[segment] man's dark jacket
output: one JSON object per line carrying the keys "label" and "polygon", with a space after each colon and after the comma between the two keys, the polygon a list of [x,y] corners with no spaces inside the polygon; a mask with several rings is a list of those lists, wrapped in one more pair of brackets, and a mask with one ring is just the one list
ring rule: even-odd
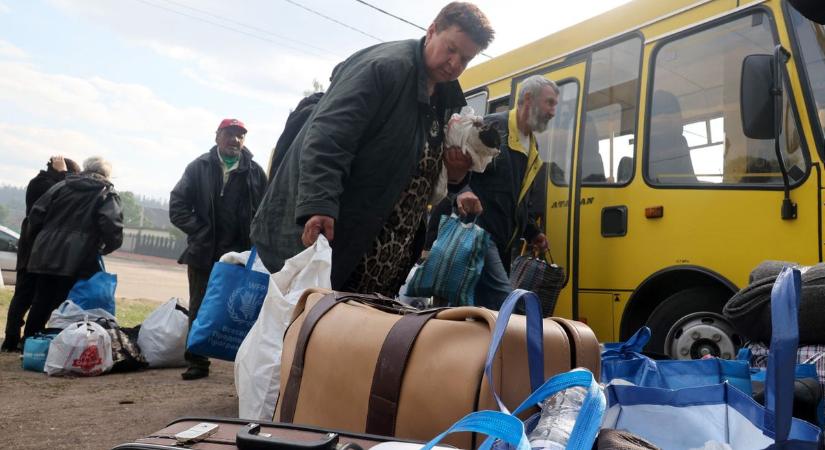
{"label": "man's dark jacket", "polygon": [[245,146],[242,150],[237,168],[231,173],[227,185],[239,191],[229,193],[224,191],[222,162],[218,155],[217,146],[197,158],[187,166],[182,177],[171,192],[169,207],[170,222],[187,235],[187,247],[179,258],[178,263],[190,265],[202,270],[209,270],[220,255],[216,254],[218,220],[226,220],[217,214],[217,202],[221,195],[232,195],[241,200],[237,206],[237,217],[228,218],[238,227],[237,234],[242,241],[240,246],[247,249],[251,246],[249,242],[249,224],[257,209],[266,186],[266,176],[262,168],[252,160],[252,154]]}
{"label": "man's dark jacket", "polygon": [[78,175],[68,175],[65,180],[56,184],[38,199],[32,207],[28,217],[28,234],[34,238],[27,268],[29,272],[83,278],[87,278],[99,270],[97,256],[113,252],[121,246],[123,238],[123,218],[120,198],[109,181],[99,175],[85,172]]}
{"label": "man's dark jacket", "polygon": [[486,115],[484,123],[492,123],[498,129],[501,136],[500,154],[491,162],[483,173],[472,173],[468,187],[479,197],[484,211],[478,218],[477,224],[489,232],[499,251],[500,256],[505,267],[509,267],[510,247],[516,239],[524,237],[529,243],[539,234],[539,230],[528,217],[528,195],[519,203],[518,198],[527,169],[528,155],[510,148],[508,142],[509,137],[508,118],[509,111]]}
{"label": "man's dark jacket", "polygon": [[[28,183],[25,194],[26,216],[29,215],[31,209],[35,202],[53,186],[66,178],[67,172],[59,172],[50,167],[46,170],[42,170]],[[18,242],[17,261],[17,265],[16,269],[18,272],[25,271],[28,264],[28,259],[31,252],[31,242],[28,231],[28,218],[26,217],[21,224],[21,229],[20,238]]]}
{"label": "man's dark jacket", "polygon": [[[252,225],[252,238],[265,265],[272,272],[280,270],[285,260],[304,250],[301,240],[304,223],[313,215],[325,215],[335,219],[332,259],[332,288],[341,288],[371,245],[416,170],[428,131],[425,117],[430,101],[427,89],[427,76],[422,53],[423,39],[385,43],[361,50],[336,67],[329,87],[306,124],[295,138],[269,187]],[[442,101],[439,110],[445,112],[466,103],[459,85],[456,81],[436,85],[436,97]]]}

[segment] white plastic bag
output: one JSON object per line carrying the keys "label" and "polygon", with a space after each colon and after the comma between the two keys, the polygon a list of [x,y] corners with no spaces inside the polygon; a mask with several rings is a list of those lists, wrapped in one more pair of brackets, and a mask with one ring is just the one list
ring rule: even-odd
{"label": "white plastic bag", "polygon": [[64,329],[78,322],[88,320],[93,322],[101,318],[117,322],[115,317],[107,311],[101,308],[96,308],[88,310],[83,309],[71,300],[66,300],[54,311],[52,312],[49,320],[46,326],[48,328],[57,328]]}
{"label": "white plastic bag", "polygon": [[314,245],[286,261],[281,271],[271,275],[267,294],[258,318],[238,350],[235,361],[235,385],[239,400],[239,418],[253,420],[272,420],[280,386],[280,366],[283,347],[283,336],[292,319],[294,308],[306,288],[330,288],[331,260],[332,251],[326,238],[322,234]]}
{"label": "white plastic bag", "polygon": [[99,324],[86,320],[68,326],[54,338],[50,344],[44,370],[49,375],[65,375],[70,374],[84,376],[94,376],[102,374],[110,370],[113,366],[111,338],[104,328]]}
{"label": "white plastic bag", "polygon": [[404,283],[399,290],[398,299],[401,302],[417,309],[425,309],[431,305],[432,301],[432,297],[415,297],[407,295],[407,287],[415,274],[422,266],[421,264],[415,264],[408,274]]}
{"label": "white plastic bag", "polygon": [[186,314],[176,308],[178,302],[177,298],[172,298],[151,312],[141,325],[138,337],[138,345],[141,351],[150,367],[182,367],[187,364],[184,357],[188,330],[188,318]]}
{"label": "white plastic bag", "polygon": [[[479,131],[483,123],[483,117],[475,115],[472,108],[464,107],[460,114],[453,114],[447,124],[444,140],[444,148],[456,147],[461,148],[462,152],[469,155],[473,161],[470,170],[479,173],[483,173],[488,165],[501,151],[497,148],[487,147],[479,137]],[[430,204],[436,205],[447,195],[448,185],[447,168],[442,166],[436,186],[430,199]]]}

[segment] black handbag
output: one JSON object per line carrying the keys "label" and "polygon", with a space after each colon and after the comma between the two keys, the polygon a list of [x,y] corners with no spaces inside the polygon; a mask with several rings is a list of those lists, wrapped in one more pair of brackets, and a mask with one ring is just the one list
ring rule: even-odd
{"label": "black handbag", "polygon": [[522,254],[513,260],[510,276],[510,280],[513,288],[535,292],[541,300],[543,318],[552,316],[559,294],[565,282],[565,272],[563,268],[555,264],[549,251],[545,252],[550,261],[549,263],[535,251],[533,255],[525,254],[526,242],[522,249]]}

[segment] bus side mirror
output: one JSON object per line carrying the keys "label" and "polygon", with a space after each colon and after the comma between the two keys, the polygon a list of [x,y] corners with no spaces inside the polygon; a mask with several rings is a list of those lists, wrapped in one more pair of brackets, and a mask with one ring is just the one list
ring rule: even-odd
{"label": "bus side mirror", "polygon": [[746,137],[754,139],[775,139],[774,114],[775,103],[772,91],[774,85],[773,64],[773,55],[756,54],[747,56],[743,61],[741,78],[740,107],[743,130]]}

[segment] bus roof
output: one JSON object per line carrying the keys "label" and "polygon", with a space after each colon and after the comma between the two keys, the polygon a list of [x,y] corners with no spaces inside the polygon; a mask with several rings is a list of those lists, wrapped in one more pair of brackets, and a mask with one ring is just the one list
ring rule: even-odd
{"label": "bus roof", "polygon": [[733,0],[634,0],[628,3],[574,25],[467,69],[459,79],[466,92],[481,87],[498,80],[511,77],[517,74],[546,65],[568,55],[625,33],[642,28],[661,19],[713,2],[731,4],[727,7],[734,9],[738,3]]}

